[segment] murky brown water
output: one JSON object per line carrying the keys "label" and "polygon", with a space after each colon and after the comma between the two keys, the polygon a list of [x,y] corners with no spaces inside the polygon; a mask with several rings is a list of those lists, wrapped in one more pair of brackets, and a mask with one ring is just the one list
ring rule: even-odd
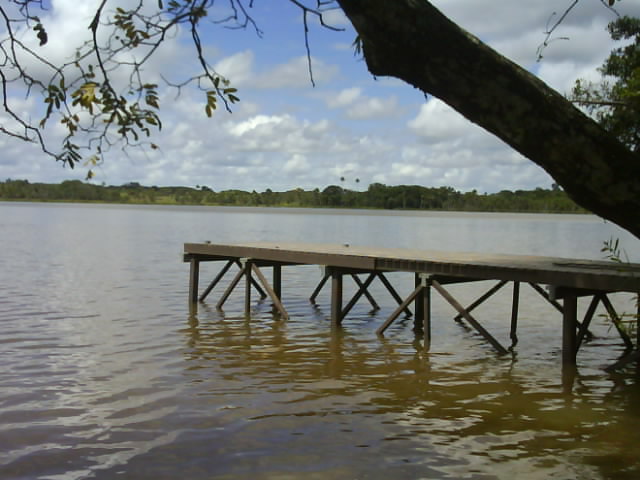
{"label": "murky brown water", "polygon": [[[444,478],[500,479],[523,478],[638,478],[640,474],[640,385],[633,370],[611,375],[602,370],[623,351],[619,340],[603,319],[594,320],[597,338],[579,352],[579,369],[569,388],[562,384],[559,315],[524,285],[518,344],[514,356],[500,357],[470,329],[453,321],[451,308],[434,296],[433,347],[426,353],[412,332],[410,319],[394,324],[381,341],[374,331],[395,306],[379,285],[373,289],[383,309],[375,314],[361,301],[341,329],[330,328],[328,291],[314,308],[307,299],[321,275],[316,267],[284,268],[284,299],[292,318],[286,322],[273,320],[268,302],[257,303],[249,320],[242,313],[242,293],[232,296],[223,313],[215,309],[215,297],[190,314],[186,301],[188,268],[180,260],[183,241],[308,240],[359,244],[598,257],[601,243],[611,235],[621,236],[631,256],[639,251],[637,244],[611,226],[590,217],[566,217],[497,215],[340,213],[217,209],[0,204],[0,326],[0,479],[151,479]],[[508,344],[511,291],[507,289],[478,310],[478,319],[503,342]],[[488,284],[451,287],[463,303],[473,299]],[[411,276],[394,275],[392,281],[403,293],[411,290]],[[216,271],[216,265],[204,265],[203,282]]]}

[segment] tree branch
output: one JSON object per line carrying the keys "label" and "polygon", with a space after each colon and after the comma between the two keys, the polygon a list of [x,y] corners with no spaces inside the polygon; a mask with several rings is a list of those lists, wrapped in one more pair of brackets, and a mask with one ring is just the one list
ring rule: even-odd
{"label": "tree branch", "polygon": [[569,101],[531,74],[499,54],[452,22],[427,1],[397,0],[390,2],[383,0],[338,0],[362,40],[364,57],[371,74],[378,76],[392,76],[403,80],[424,92],[440,98],[467,118],[495,135],[519,152],[545,169],[577,203],[593,212],[618,224],[640,237],[640,176],[640,156],[630,151],[612,135],[572,105]]}

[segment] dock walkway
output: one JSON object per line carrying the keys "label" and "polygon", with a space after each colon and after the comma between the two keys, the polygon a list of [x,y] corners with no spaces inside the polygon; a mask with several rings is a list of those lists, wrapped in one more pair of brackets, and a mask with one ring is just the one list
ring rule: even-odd
{"label": "dock walkway", "polygon": [[[281,299],[282,266],[317,265],[324,267],[325,274],[311,296],[312,302],[329,279],[331,286],[331,321],[339,325],[358,300],[365,296],[375,309],[378,305],[367,288],[378,278],[399,305],[378,330],[380,336],[401,313],[411,314],[409,307],[413,304],[414,328],[422,333],[428,349],[431,337],[431,290],[436,290],[457,312],[457,319],[463,318],[502,354],[508,351],[480,323],[470,312],[508,283],[513,282],[513,296],[511,322],[512,349],[517,342],[517,323],[520,283],[527,283],[562,314],[562,356],[564,364],[575,365],[577,352],[583,340],[589,336],[589,325],[600,302],[619,328],[619,318],[606,294],[616,292],[640,292],[640,264],[619,264],[614,262],[535,256],[463,253],[339,245],[292,243],[256,243],[234,244],[184,243],[184,261],[190,263],[189,302],[194,303],[204,300],[235,264],[240,268],[217,303],[219,309],[243,278],[245,282],[245,312],[249,313],[252,289],[256,289],[263,298],[270,296],[278,316],[289,318]],[[469,306],[464,307],[443,286],[448,284],[473,282],[492,280],[499,282]],[[407,272],[415,275],[415,289],[409,296],[402,298],[385,275],[391,272]],[[225,261],[224,266],[202,294],[198,295],[200,262]],[[343,304],[343,276],[351,276],[359,289],[347,304]],[[591,301],[583,319],[577,319],[577,299],[581,297],[590,297]],[[617,328],[629,351],[634,344],[623,329]],[[265,267],[272,268],[272,282],[268,281],[261,269]]]}

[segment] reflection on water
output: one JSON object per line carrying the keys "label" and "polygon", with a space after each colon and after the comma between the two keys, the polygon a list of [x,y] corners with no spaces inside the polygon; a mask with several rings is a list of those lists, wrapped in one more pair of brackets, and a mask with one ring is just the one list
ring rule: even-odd
{"label": "reflection on water", "polygon": [[[233,434],[234,443],[250,446],[241,465],[230,464],[224,468],[232,476],[264,469],[266,477],[291,460],[301,457],[301,464],[293,467],[299,473],[302,464],[326,476],[340,478],[346,471],[365,476],[382,477],[381,469],[389,476],[407,478],[511,478],[516,472],[519,477],[542,478],[552,475],[586,478],[618,472],[622,461],[637,473],[637,415],[628,408],[638,394],[637,386],[622,376],[607,377],[597,370],[576,376],[573,393],[565,393],[558,369],[551,366],[552,375],[514,359],[500,359],[486,352],[424,352],[419,341],[407,345],[389,341],[374,342],[359,329],[332,329],[323,321],[311,324],[277,323],[265,319],[228,319],[209,311],[203,320],[191,317],[190,328],[184,331],[191,350],[188,354],[190,381],[211,389],[211,393],[226,411],[231,423],[240,427]],[[612,408],[610,401],[623,395],[629,402]],[[273,441],[279,445],[273,453]]]}
{"label": "reflection on water", "polygon": [[[336,231],[349,238],[368,238],[392,247],[399,232],[421,232],[411,247],[458,230],[477,238],[480,230],[504,232],[504,245],[517,245],[523,231],[539,230],[543,252],[551,239],[571,253],[576,243],[600,246],[595,237],[608,237],[610,227],[588,217],[556,217],[482,216],[408,216],[364,215],[354,222],[346,214],[309,217],[300,214],[212,211],[204,209],[110,208],[75,206],[0,205],[5,230],[0,230],[3,252],[0,256],[0,393],[0,479],[223,478],[433,478],[637,478],[640,472],[639,445],[640,388],[634,370],[609,375],[602,370],[623,351],[619,340],[600,316],[594,322],[595,339],[580,351],[578,368],[568,390],[562,376],[559,319],[554,309],[523,287],[518,347],[513,355],[499,357],[477,334],[452,320],[455,311],[435,299],[432,348],[425,353],[407,318],[395,323],[381,341],[374,332],[395,305],[379,286],[372,289],[382,308],[375,314],[361,301],[339,329],[330,326],[327,291],[315,307],[306,300],[321,276],[317,268],[297,267],[283,270],[285,303],[292,319],[274,321],[268,301],[257,302],[249,319],[242,316],[242,292],[232,296],[222,312],[215,309],[216,294],[189,315],[187,304],[187,269],[179,257],[183,241],[245,236],[254,240],[276,240],[284,225],[294,237],[303,229],[319,241]],[[510,295],[508,291],[477,309],[478,319],[501,340],[509,338]],[[464,304],[487,286],[452,286]],[[392,280],[401,292],[411,291],[413,278],[397,276]],[[469,236],[463,251],[480,248]],[[202,276],[214,275],[216,266],[205,266]]]}

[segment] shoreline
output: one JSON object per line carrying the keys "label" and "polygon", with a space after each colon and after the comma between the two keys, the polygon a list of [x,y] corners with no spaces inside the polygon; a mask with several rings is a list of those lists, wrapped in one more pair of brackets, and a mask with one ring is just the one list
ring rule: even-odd
{"label": "shoreline", "polygon": [[15,204],[23,203],[28,204],[38,203],[46,204],[95,205],[130,206],[186,207],[218,208],[220,209],[249,210],[253,212],[275,213],[266,210],[288,210],[292,211],[299,210],[306,213],[321,214],[328,212],[347,215],[355,211],[363,215],[404,215],[411,216],[418,213],[433,214],[446,214],[450,213],[465,214],[511,214],[556,215],[563,216],[568,215],[597,216],[591,212],[585,210],[579,211],[535,210],[486,210],[434,209],[388,208],[340,206],[310,206],[280,205],[230,205],[210,203],[145,202],[132,202],[64,199],[58,200],[31,198],[12,199],[0,198],[0,203]]}

